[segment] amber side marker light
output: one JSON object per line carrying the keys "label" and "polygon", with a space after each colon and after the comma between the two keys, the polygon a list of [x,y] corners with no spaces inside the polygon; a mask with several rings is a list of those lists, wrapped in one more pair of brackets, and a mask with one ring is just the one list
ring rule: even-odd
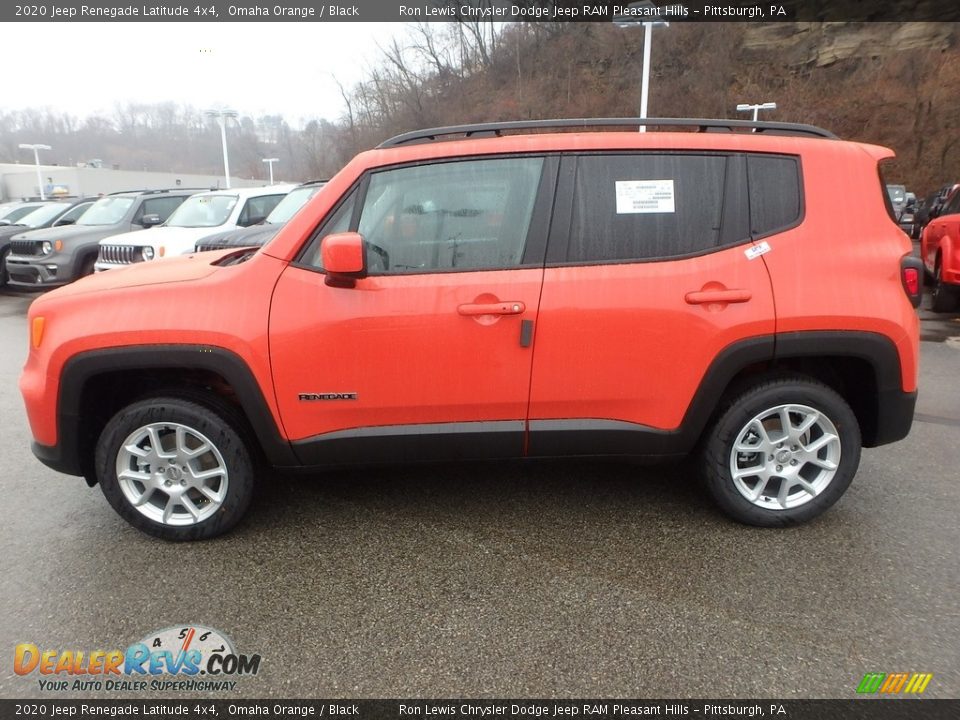
{"label": "amber side marker light", "polygon": [[63,249],[63,241],[61,240],[56,240],[54,244],[55,250],[59,252]]}
{"label": "amber side marker light", "polygon": [[31,337],[32,347],[35,349],[39,348],[43,338],[45,323],[45,318],[42,316],[38,316],[33,319],[31,327]]}

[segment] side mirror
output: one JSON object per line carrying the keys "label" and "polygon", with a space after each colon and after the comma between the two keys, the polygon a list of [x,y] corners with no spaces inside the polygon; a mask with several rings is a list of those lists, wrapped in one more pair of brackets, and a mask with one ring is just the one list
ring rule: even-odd
{"label": "side mirror", "polygon": [[266,216],[262,215],[258,216],[252,216],[239,225],[242,227],[250,227],[261,223],[265,220]]}
{"label": "side mirror", "polygon": [[141,217],[140,225],[145,228],[150,228],[157,225],[160,225],[163,221],[159,214],[146,214]]}
{"label": "side mirror", "polygon": [[326,284],[335,287],[354,287],[356,279],[366,277],[366,268],[364,244],[362,236],[355,232],[334,233],[323,238],[321,242],[321,260],[323,268],[326,273]]}
{"label": "side mirror", "polygon": [[70,218],[64,219],[59,220],[54,223],[54,227],[59,227],[73,225],[75,224],[76,220],[75,218]]}

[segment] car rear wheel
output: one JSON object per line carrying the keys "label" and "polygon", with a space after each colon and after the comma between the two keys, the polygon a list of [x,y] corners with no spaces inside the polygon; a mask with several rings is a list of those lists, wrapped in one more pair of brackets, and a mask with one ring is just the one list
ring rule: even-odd
{"label": "car rear wheel", "polygon": [[173,397],[163,397],[134,403],[120,411],[109,421],[101,434],[96,451],[96,472],[102,491],[115,510],[132,525],[149,534],[168,540],[197,540],[217,536],[231,529],[242,517],[248,508],[253,492],[254,464],[241,436],[226,417],[200,404]]}
{"label": "car rear wheel", "polygon": [[723,511],[738,522],[760,526],[789,526],[807,521],[821,514],[840,498],[852,481],[859,464],[861,445],[860,429],[854,413],[840,395],[826,385],[800,376],[789,376],[766,381],[739,394],[730,402],[710,430],[704,446],[704,475],[709,492]]}
{"label": "car rear wheel", "polygon": [[960,288],[945,283],[942,278],[942,265],[938,257],[935,268],[932,286],[931,297],[931,310],[939,313],[950,312],[955,309],[960,298]]}

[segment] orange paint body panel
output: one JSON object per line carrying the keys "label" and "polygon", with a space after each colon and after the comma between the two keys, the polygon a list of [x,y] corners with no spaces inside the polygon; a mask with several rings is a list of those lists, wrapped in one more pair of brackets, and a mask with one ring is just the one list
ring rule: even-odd
{"label": "orange paint body panel", "polygon": [[[536,337],[530,419],[594,418],[623,420],[659,429],[677,429],[709,365],[726,346],[738,340],[774,333],[774,308],[769,278],[762,259],[748,260],[743,252],[749,243],[707,255],[674,261],[553,268],[547,269]],[[685,295],[710,289],[745,291],[746,302],[690,304]]]}
{"label": "orange paint body panel", "polygon": [[[526,419],[532,352],[520,345],[521,320],[535,318],[543,274],[543,269],[369,277],[357,281],[355,288],[327,287],[322,273],[291,266],[283,273],[274,295],[270,342],[276,372],[275,383],[279,406],[289,438],[295,440],[344,429],[393,425]],[[507,315],[461,314],[462,305],[520,303],[524,311]],[[300,402],[300,393],[357,393],[354,401]]]}
{"label": "orange paint body panel", "polygon": [[262,389],[279,426],[281,418],[273,398],[271,370],[267,332],[271,293],[284,264],[261,253],[242,265],[220,268],[210,264],[226,252],[166,259],[90,276],[44,295],[30,306],[30,318],[45,316],[45,326],[41,346],[30,353],[19,383],[35,440],[49,446],[57,443],[57,401],[60,394],[60,379],[65,363],[73,356],[86,351],[133,346],[166,345],[205,345],[230,350],[244,359]]}
{"label": "orange paint body panel", "polygon": [[954,285],[960,285],[960,214],[950,214],[938,217],[931,221],[924,229],[921,239],[921,257],[926,268],[929,273],[934,274],[939,259],[942,281]]}
{"label": "orange paint body panel", "polygon": [[[20,382],[35,440],[50,447],[58,443],[57,408],[62,371],[70,358],[89,350],[154,345],[199,345],[226,349],[243,359],[260,389],[282,439],[295,441],[344,430],[393,425],[584,418],[620,420],[660,430],[678,429],[713,359],[737,341],[803,331],[860,331],[888,337],[897,348],[903,392],[914,392],[917,383],[918,320],[901,286],[899,258],[910,251],[910,241],[885,214],[876,163],[892,154],[886,149],[832,140],[744,133],[615,132],[523,135],[436,143],[369,151],[358,156],[309,201],[263,250],[242,264],[220,267],[212,264],[229,252],[151,262],[91,277],[39,298],[31,307],[30,319],[44,317],[41,343],[32,349]],[[800,225],[765,238],[770,250],[751,259],[745,252],[756,240],[694,256],[644,262],[370,276],[347,288],[326,286],[324,273],[295,265],[298,254],[333,208],[367,171],[397,164],[494,155],[659,150],[793,155],[801,158],[804,210]],[[300,395],[356,396],[311,403]],[[522,342],[523,322],[533,322],[532,345]],[[843,187],[843,206],[865,209],[854,214],[836,206]]]}

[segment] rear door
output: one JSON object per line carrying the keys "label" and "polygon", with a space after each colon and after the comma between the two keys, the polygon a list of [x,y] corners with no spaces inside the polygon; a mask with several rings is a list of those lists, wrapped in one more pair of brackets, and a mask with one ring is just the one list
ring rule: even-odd
{"label": "rear door", "polygon": [[[345,462],[522,455],[532,358],[531,335],[540,297],[548,221],[558,160],[536,156],[514,156],[416,164],[369,173],[343,200],[319,229],[298,260],[281,274],[271,307],[270,340],[275,386],[283,424],[302,462],[309,465]],[[319,251],[322,236],[348,230],[358,231],[366,240],[368,276],[349,288],[326,286]]]}
{"label": "rear door", "polygon": [[[760,355],[771,353],[775,317],[770,280],[759,247],[751,240],[746,185],[747,158],[742,155],[683,153],[622,152],[564,157],[537,325],[529,417],[529,454],[657,454],[671,451],[663,432],[678,429],[711,363],[734,343],[750,338],[765,338],[756,343]],[[565,218],[559,208],[570,208]]]}

